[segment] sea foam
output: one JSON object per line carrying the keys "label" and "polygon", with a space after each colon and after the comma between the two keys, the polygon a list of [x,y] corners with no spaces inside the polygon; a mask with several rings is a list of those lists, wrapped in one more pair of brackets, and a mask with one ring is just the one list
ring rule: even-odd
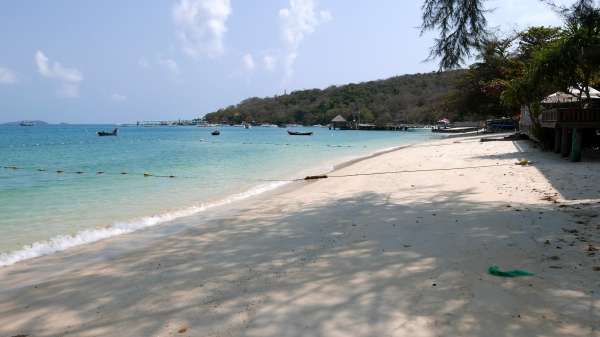
{"label": "sea foam", "polygon": [[36,242],[32,244],[15,251],[0,254],[0,267],[8,266],[24,260],[52,254],[61,251],[74,247],[94,242],[116,236],[129,233],[146,228],[151,227],[183,217],[189,216],[217,207],[222,206],[258,195],[275,189],[289,183],[284,181],[278,181],[256,186],[244,192],[232,195],[216,202],[202,204],[175,211],[147,217],[131,222],[120,222],[104,228],[89,229],[80,231],[73,235],[59,235],[44,241]]}

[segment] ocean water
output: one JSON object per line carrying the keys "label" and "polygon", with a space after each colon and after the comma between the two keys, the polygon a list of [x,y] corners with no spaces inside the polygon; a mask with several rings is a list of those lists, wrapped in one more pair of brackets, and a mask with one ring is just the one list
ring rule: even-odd
{"label": "ocean water", "polygon": [[122,127],[117,137],[97,137],[96,130],[111,130],[112,126],[0,126],[0,266],[12,264],[21,260],[55,252],[74,246],[164,223],[178,217],[209,210],[214,206],[253,196],[285,184],[287,180],[325,172],[342,161],[367,155],[386,148],[420,142],[434,137],[429,130],[401,132],[333,131],[323,128],[301,128],[301,131],[314,131],[314,136],[289,136],[283,128],[256,127],[252,128],[221,127],[221,136],[210,136],[212,129],[193,127]]}

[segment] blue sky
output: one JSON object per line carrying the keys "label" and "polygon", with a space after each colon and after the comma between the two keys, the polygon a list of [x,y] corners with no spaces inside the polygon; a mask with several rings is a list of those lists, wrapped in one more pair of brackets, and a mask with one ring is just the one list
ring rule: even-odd
{"label": "blue sky", "polygon": [[[31,0],[5,0],[0,3],[0,122],[39,118],[51,122],[96,123],[185,118],[193,118],[253,96],[270,96],[287,91],[378,79],[402,74],[435,71],[436,62],[424,62],[435,34],[419,35],[421,1],[368,0],[127,0],[80,1],[72,0],[36,1]],[[488,7],[495,10],[489,16],[491,26],[506,32],[530,25],[557,25],[561,20],[537,0],[489,0]]]}

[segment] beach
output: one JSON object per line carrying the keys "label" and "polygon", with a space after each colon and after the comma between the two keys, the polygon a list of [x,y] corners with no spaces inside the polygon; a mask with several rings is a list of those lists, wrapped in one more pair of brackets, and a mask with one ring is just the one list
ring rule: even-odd
{"label": "beach", "polygon": [[[0,268],[0,336],[475,336],[600,336],[600,251],[600,162],[569,163],[555,154],[541,151],[528,141],[479,142],[480,136],[428,141],[381,154],[337,168],[327,179],[291,183],[280,189],[161,225]],[[495,265],[504,270],[521,269],[535,274],[527,277],[505,278],[488,274],[488,267]],[[530,160],[531,165],[514,165],[520,159]]]}

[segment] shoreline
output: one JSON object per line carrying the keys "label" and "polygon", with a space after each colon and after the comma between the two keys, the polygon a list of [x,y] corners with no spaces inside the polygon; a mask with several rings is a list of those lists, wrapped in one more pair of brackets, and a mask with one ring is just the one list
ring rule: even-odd
{"label": "shoreline", "polygon": [[[488,336],[595,336],[600,329],[600,256],[595,252],[600,246],[600,190],[593,182],[600,179],[600,162],[568,163],[550,153],[542,152],[526,141],[478,142],[476,138],[432,140],[433,146],[409,146],[337,169],[336,178],[293,184],[210,212],[177,219],[168,226],[160,226],[0,268],[0,335],[59,336],[303,336]],[[488,274],[488,267],[496,265],[503,270],[522,269],[535,274],[528,277],[504,278]],[[513,164],[521,158],[535,163],[529,167]]]}
{"label": "shoreline", "polygon": [[42,241],[37,241],[14,250],[0,253],[0,269],[24,261],[54,254],[77,247],[105,240],[158,226],[167,225],[171,222],[230,205],[248,199],[271,195],[275,193],[287,191],[286,187],[289,187],[313,170],[317,170],[322,166],[332,166],[324,171],[326,175],[359,162],[415,145],[434,141],[438,139],[429,139],[420,142],[378,149],[371,153],[354,157],[341,157],[338,163],[318,165],[312,168],[301,170],[298,178],[283,179],[263,182],[242,191],[204,202],[186,207],[126,221],[115,222],[110,225],[81,230],[73,234],[66,234],[54,236]]}

